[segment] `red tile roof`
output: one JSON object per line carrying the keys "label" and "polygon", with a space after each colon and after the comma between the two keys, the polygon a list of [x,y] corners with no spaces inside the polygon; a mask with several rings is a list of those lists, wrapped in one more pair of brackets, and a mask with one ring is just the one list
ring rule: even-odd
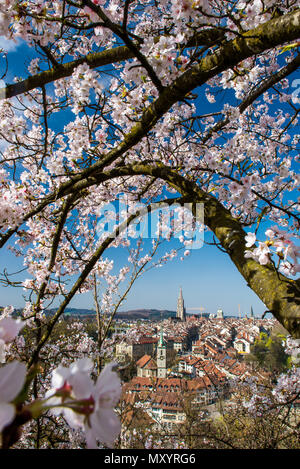
{"label": "red tile roof", "polygon": [[[131,391],[154,390],[159,393],[161,392],[168,393],[176,392],[179,393],[185,391],[196,391],[203,388],[212,387],[213,383],[209,376],[200,377],[191,379],[171,378],[150,378],[134,377],[130,382],[126,384],[126,390]],[[220,372],[219,376],[214,374],[213,379],[214,383],[221,381],[224,375]]]}
{"label": "red tile roof", "polygon": [[141,357],[136,363],[137,366],[141,368],[142,368],[153,358],[149,355],[145,355]]}

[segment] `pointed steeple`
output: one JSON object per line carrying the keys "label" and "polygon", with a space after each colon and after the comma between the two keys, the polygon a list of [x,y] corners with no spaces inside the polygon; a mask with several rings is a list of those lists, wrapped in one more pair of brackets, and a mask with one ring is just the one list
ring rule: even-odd
{"label": "pointed steeple", "polygon": [[163,328],[161,325],[160,331],[160,335],[157,348],[157,377],[160,378],[166,378],[167,376],[167,349],[166,344],[163,337]]}
{"label": "pointed steeple", "polygon": [[161,347],[163,347],[165,344],[163,336],[163,327],[161,327],[160,330],[160,336],[158,344]]}
{"label": "pointed steeple", "polygon": [[176,318],[182,321],[185,321],[186,319],[186,311],[183,298],[182,289],[180,286],[179,298],[178,296],[177,307],[177,311]]}

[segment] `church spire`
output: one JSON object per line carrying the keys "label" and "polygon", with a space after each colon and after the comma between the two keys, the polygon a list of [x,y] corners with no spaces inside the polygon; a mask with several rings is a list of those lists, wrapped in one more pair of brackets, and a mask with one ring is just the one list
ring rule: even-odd
{"label": "church spire", "polygon": [[163,327],[161,324],[160,333],[160,337],[158,342],[157,351],[157,377],[160,378],[166,378],[167,376],[167,349],[166,344],[163,337]]}
{"label": "church spire", "polygon": [[163,328],[161,325],[160,332],[159,345],[160,347],[164,346],[163,330]]}
{"label": "church spire", "polygon": [[179,298],[178,296],[177,307],[177,311],[176,318],[182,321],[185,321],[186,319],[186,311],[185,307],[184,302],[182,291],[182,287],[180,287]]}

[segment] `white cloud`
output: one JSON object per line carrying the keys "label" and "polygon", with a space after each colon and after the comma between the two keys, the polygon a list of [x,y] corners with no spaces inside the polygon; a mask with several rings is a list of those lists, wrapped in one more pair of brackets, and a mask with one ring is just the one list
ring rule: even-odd
{"label": "white cloud", "polygon": [[0,36],[0,49],[3,49],[5,53],[6,52],[14,52],[19,46],[21,42],[19,40],[13,39],[8,39],[3,36]]}

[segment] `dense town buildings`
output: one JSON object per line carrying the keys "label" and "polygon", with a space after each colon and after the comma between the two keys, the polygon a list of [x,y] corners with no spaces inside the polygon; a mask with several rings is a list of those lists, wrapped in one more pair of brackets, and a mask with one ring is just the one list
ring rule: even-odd
{"label": "dense town buildings", "polygon": [[177,305],[176,317],[154,322],[139,323],[134,334],[125,335],[123,342],[116,345],[116,358],[123,364],[128,358],[136,365],[136,375],[123,386],[123,399],[132,403],[142,405],[147,416],[158,426],[165,426],[170,429],[174,425],[178,425],[185,422],[185,402],[189,402],[194,409],[204,408],[230,396],[230,384],[232,380],[244,378],[251,375],[252,369],[242,358],[250,352],[250,347],[262,332],[269,333],[276,320],[255,318],[251,310],[250,318],[226,317],[221,309],[209,317],[187,316],[184,303],[182,289],[180,289]]}

